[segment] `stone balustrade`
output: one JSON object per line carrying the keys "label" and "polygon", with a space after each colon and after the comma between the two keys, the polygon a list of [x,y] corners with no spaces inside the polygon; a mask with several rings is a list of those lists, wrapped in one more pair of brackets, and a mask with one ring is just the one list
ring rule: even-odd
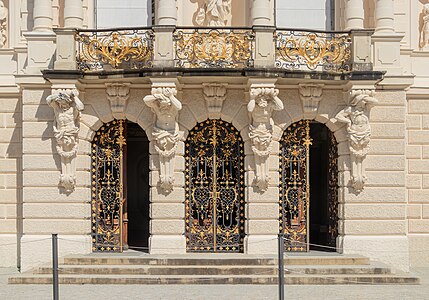
{"label": "stone balustrade", "polygon": [[[242,69],[261,68],[285,70],[336,73],[344,73],[354,71],[372,71],[371,42],[372,30],[354,30],[346,32],[330,32],[277,29],[273,27],[233,28],[200,28],[190,27],[186,28],[163,26],[155,26],[151,28],[135,28],[104,30],[84,30],[56,29],[57,41],[57,53],[54,70],[65,70],[96,71],[118,69],[126,70],[167,67],[191,69]],[[163,53],[171,53],[167,58]],[[165,38],[166,34],[171,38]]]}

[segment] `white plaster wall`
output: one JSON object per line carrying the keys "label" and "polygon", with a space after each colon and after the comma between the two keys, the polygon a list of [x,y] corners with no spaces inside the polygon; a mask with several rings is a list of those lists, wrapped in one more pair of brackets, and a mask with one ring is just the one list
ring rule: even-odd
{"label": "white plaster wall", "polygon": [[151,0],[123,0],[119,1],[113,0],[96,0],[96,20],[97,28],[131,27],[135,27],[150,26],[152,22]]}
{"label": "white plaster wall", "polygon": [[334,3],[330,0],[312,0],[306,1],[284,0],[276,0],[276,26],[285,28],[301,28],[317,30],[334,30],[332,11]]}

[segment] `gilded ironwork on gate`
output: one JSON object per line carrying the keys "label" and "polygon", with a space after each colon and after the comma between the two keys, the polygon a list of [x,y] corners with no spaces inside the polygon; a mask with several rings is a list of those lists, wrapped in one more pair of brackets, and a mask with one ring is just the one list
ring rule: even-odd
{"label": "gilded ironwork on gate", "polygon": [[243,252],[244,226],[244,155],[243,142],[238,131],[230,123],[220,120],[208,120],[199,124],[190,132],[186,142],[186,198],[185,202],[186,212],[186,231],[187,251],[194,252]]}
{"label": "gilded ironwork on gate", "polygon": [[124,130],[125,122],[121,120],[116,120],[102,126],[97,132],[92,143],[92,200],[91,204],[92,212],[92,237],[93,251],[119,252],[122,251],[122,216],[123,194],[122,172],[123,164],[123,152],[125,143]]}
{"label": "gilded ironwork on gate", "polygon": [[338,151],[337,142],[333,133],[330,130],[329,133],[328,168],[328,207],[329,217],[328,240],[328,245],[332,247],[336,247],[336,239],[338,235],[338,207],[339,203],[338,198]]}
{"label": "gilded ironwork on gate", "polygon": [[312,143],[310,135],[310,127],[308,119],[291,124],[284,132],[280,142],[281,146],[280,155],[280,195],[279,231],[285,235],[285,251],[308,251],[308,226],[309,204],[309,180],[308,176],[309,172],[309,148]]}

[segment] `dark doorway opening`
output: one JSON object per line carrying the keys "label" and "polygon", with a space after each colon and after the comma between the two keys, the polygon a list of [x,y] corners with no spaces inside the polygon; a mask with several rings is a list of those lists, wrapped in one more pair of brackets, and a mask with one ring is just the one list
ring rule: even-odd
{"label": "dark doorway opening", "polygon": [[336,152],[336,144],[334,136],[325,125],[320,123],[310,123],[310,134],[313,141],[310,147],[310,218],[310,249],[321,251],[335,251],[335,243],[336,233],[332,231],[337,229],[333,227],[333,221],[337,222],[337,209],[332,206],[339,205],[335,201],[337,195],[333,195],[333,190],[336,194],[336,184],[333,188],[331,174],[335,174],[338,172],[336,162],[330,155],[331,148],[334,147]]}
{"label": "dark doorway opening", "polygon": [[127,150],[126,155],[126,179],[125,181],[126,203],[128,235],[128,248],[140,251],[148,252],[149,240],[149,224],[150,220],[149,211],[149,197],[150,193],[149,178],[149,141],[143,129],[138,124],[127,121],[127,125],[126,146]]}

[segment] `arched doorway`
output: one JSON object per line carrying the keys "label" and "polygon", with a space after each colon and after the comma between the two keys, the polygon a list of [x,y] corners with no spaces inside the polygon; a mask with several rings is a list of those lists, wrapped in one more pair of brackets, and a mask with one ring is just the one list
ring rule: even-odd
{"label": "arched doorway", "polygon": [[285,236],[285,250],[290,251],[309,251],[310,249],[328,251],[334,251],[338,234],[338,188],[337,143],[333,134],[324,124],[303,120],[290,125],[285,131],[280,142],[281,151],[280,158],[280,230]]}
{"label": "arched doorway", "polygon": [[186,213],[186,240],[188,252],[243,252],[244,230],[244,146],[239,133],[232,124],[221,120],[208,120],[196,125],[189,133],[186,143],[186,199],[185,203]]}
{"label": "arched doorway", "polygon": [[149,142],[145,133],[137,124],[122,120],[115,120],[102,126],[96,133],[92,145],[92,235],[93,251],[112,252],[121,252],[129,248],[135,248],[141,250],[147,250],[149,234]]}

